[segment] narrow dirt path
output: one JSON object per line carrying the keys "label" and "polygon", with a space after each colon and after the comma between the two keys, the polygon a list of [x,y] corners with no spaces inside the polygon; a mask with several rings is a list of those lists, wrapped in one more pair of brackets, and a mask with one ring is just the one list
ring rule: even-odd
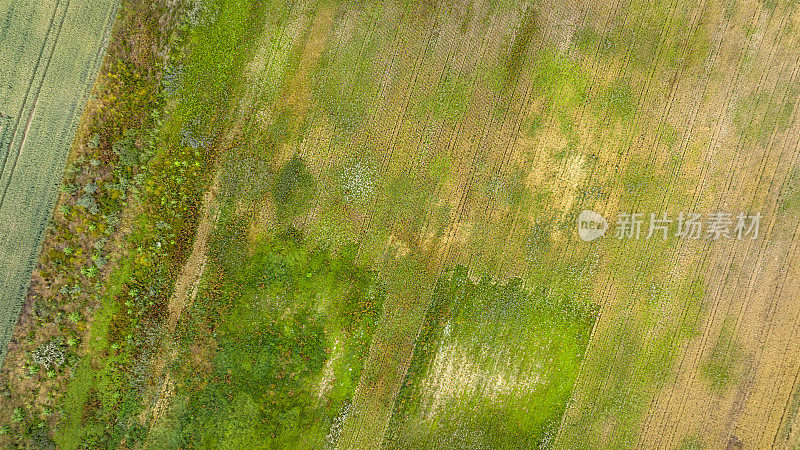
{"label": "narrow dirt path", "polygon": [[[217,201],[217,197],[219,190],[219,170],[215,170],[215,174],[210,188],[203,197],[203,205],[200,219],[195,236],[191,254],[182,268],[176,281],[174,291],[168,306],[169,314],[165,331],[164,350],[168,353],[161,358],[154,371],[155,379],[159,379],[171,362],[177,358],[177,352],[173,338],[177,323],[184,309],[194,301],[198,292],[200,283],[206,267],[206,256],[208,241],[216,223],[219,213]],[[151,426],[157,423],[162,419],[167,408],[174,389],[174,383],[167,371],[152,411]]]}
{"label": "narrow dirt path", "polygon": [[[199,291],[201,282],[206,268],[208,243],[219,217],[219,201],[221,170],[218,160],[214,167],[214,175],[211,185],[203,197],[201,213],[193,242],[192,251],[180,271],[175,283],[173,294],[168,305],[169,314],[166,324],[162,354],[154,371],[153,379],[159,380],[163,378],[156,400],[152,407],[149,423],[152,427],[164,418],[174,391],[175,384],[166,368],[170,366],[180,355],[174,339],[174,333],[183,311],[193,303]],[[235,108],[231,110],[230,116],[234,118],[217,145],[216,154],[221,155],[227,150],[233,147],[241,133],[247,119],[254,111],[258,99],[263,89],[262,83],[264,74],[274,72],[269,69],[274,62],[270,54],[274,32],[267,26],[263,31],[254,55],[245,67],[246,89]],[[308,11],[299,6],[281,38],[289,38],[296,44],[305,26],[304,15]],[[140,417],[147,417],[147,409]]]}
{"label": "narrow dirt path", "polygon": [[[174,390],[174,383],[165,369],[179,355],[174,341],[174,333],[182,313],[196,298],[206,266],[208,242],[216,224],[219,214],[218,198],[220,187],[220,170],[218,162],[214,168],[214,176],[210,187],[203,197],[202,207],[190,255],[182,267],[176,280],[174,289],[168,305],[169,316],[166,322],[162,356],[154,369],[153,379],[163,379],[156,401],[153,405],[150,425],[153,426],[163,418]],[[256,92],[252,84],[240,103],[236,119],[219,142],[217,152],[230,148],[242,129],[247,112],[251,110],[255,100]],[[267,40],[259,45],[259,49],[267,49],[269,35],[261,37]],[[143,417],[147,417],[147,410],[144,410]]]}
{"label": "narrow dirt path", "polygon": [[220,178],[219,170],[215,168],[215,174],[211,186],[204,196],[202,209],[193,244],[191,254],[184,264],[176,281],[173,293],[168,306],[169,316],[167,323],[167,332],[169,336],[176,330],[177,323],[183,311],[195,298],[206,266],[206,255],[209,238],[218,218],[219,213],[217,198],[219,192]]}

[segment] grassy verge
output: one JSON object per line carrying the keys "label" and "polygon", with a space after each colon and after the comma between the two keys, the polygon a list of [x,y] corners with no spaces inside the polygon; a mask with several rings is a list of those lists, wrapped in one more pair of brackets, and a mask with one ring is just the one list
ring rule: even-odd
{"label": "grassy verge", "polygon": [[[180,75],[170,80],[179,100],[169,106],[164,101],[152,110],[150,127],[126,132],[112,146],[121,171],[142,165],[133,175],[137,195],[127,209],[131,222],[119,260],[109,277],[99,314],[92,326],[91,341],[80,366],[90,369],[78,371],[66,389],[71,402],[64,404],[64,420],[55,438],[61,447],[133,445],[147,435],[146,425],[139,422],[137,415],[141,408],[147,388],[159,381],[148,379],[148,368],[157,347],[158,334],[177,273],[191,246],[200,199],[209,181],[208,173],[214,159],[212,144],[226,120],[230,96],[234,93],[244,61],[249,53],[248,36],[260,27],[264,9],[254,2],[211,2],[194,24],[189,14],[185,16],[177,39],[171,45],[171,69]],[[165,84],[156,78],[158,95],[165,96]],[[124,172],[118,184],[123,184]]]}
{"label": "grassy verge", "polygon": [[[102,69],[75,138],[61,187],[61,193],[28,294],[26,311],[16,329],[17,341],[9,347],[9,355],[3,369],[0,445],[30,444],[46,447],[53,444],[52,429],[63,419],[64,411],[83,389],[64,390],[71,379],[84,388],[89,383],[81,376],[92,368],[85,360],[86,353],[91,351],[89,325],[104,296],[103,282],[116,265],[119,240],[124,233],[120,219],[141,186],[137,164],[121,161],[118,142],[146,158],[149,147],[147,130],[151,129],[156,119],[150,113],[159,107],[158,87],[157,44],[133,55],[129,50],[131,42],[144,37],[159,42],[168,39],[174,23],[167,19],[159,25],[154,22],[164,12],[159,2],[132,1],[123,2]],[[138,130],[136,140],[124,139],[124,129]],[[4,411],[16,411],[11,418]]]}

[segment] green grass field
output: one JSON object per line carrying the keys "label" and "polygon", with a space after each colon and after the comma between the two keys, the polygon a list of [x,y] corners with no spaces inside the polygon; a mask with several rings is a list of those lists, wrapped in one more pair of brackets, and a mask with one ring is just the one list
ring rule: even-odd
{"label": "green grass field", "polygon": [[6,348],[30,284],[31,274],[38,257],[45,227],[52,214],[58,187],[81,114],[100,67],[118,5],[117,0],[47,0],[43,1],[11,0],[0,3],[0,16],[4,17],[0,35],[0,71],[3,81],[0,91],[0,111],[4,116],[0,132],[0,219],[4,225],[0,231],[0,276],[4,280],[0,293],[0,308],[2,319],[0,326],[0,366],[5,356]]}
{"label": "green grass field", "polygon": [[[114,188],[136,178],[137,196],[124,207],[129,220],[119,235],[119,257],[111,266],[77,362],[72,365],[54,437],[61,447],[204,448],[689,448],[788,447],[800,441],[796,293],[800,287],[798,215],[798,100],[800,5],[744,0],[729,4],[633,0],[625,2],[396,1],[392,2],[209,0],[187,13],[157,92],[146,113],[148,128],[121,131],[105,146],[113,150]],[[576,218],[589,208],[612,222],[619,213],[764,212],[762,240],[614,237],[584,243],[576,236]],[[0,141],[6,140],[15,113],[2,110]],[[23,153],[8,158],[18,170],[26,166]]]}

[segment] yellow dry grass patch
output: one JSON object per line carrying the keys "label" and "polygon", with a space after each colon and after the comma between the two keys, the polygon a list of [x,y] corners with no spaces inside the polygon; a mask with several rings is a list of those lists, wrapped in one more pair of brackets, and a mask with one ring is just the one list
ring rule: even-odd
{"label": "yellow dry grass patch", "polygon": [[494,348],[490,355],[487,348],[477,358],[455,343],[442,345],[436,353],[430,371],[422,383],[421,405],[424,411],[425,416],[429,421],[443,407],[449,402],[479,396],[492,401],[504,396],[529,393],[544,382],[543,372],[544,366],[538,361],[530,367],[521,367],[518,359],[509,351],[501,351],[499,355]]}

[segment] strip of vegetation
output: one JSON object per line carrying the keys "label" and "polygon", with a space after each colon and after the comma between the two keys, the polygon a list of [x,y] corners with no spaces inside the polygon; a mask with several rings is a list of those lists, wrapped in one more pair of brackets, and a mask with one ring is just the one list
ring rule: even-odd
{"label": "strip of vegetation", "polygon": [[[177,275],[192,245],[201,198],[207,187],[214,157],[212,144],[224,126],[233,92],[238,84],[241,69],[252,48],[248,38],[261,26],[264,8],[257,3],[236,3],[219,1],[210,3],[193,24],[187,24],[186,41],[175,44],[172,58],[175,77],[170,80],[179,100],[164,122],[155,121],[153,132],[153,155],[147,162],[141,177],[143,189],[138,213],[133,221],[133,231],[126,239],[128,247],[105,300],[107,325],[95,322],[91,333],[101,344],[94,346],[86,364],[93,369],[82,373],[93,380],[91,389],[70,405],[60,437],[60,444],[65,447],[112,447],[122,444],[132,446],[147,435],[147,427],[138,417],[146,391],[162,381],[152,379],[152,368],[162,335],[161,326]],[[74,393],[88,385],[85,380],[75,379],[70,387]],[[190,22],[197,10],[186,16]],[[137,153],[120,150],[124,156]]]}
{"label": "strip of vegetation", "polygon": [[[56,214],[49,229],[21,319],[2,374],[3,397],[0,401],[0,446],[27,444],[48,449],[54,444],[51,430],[61,420],[66,404],[64,386],[81,372],[81,360],[88,351],[89,322],[105,291],[101,281],[117,266],[118,244],[126,232],[119,226],[125,210],[142,189],[143,174],[139,166],[151,156],[152,138],[151,131],[159,119],[150,113],[163,105],[158,92],[161,52],[174,33],[177,23],[163,3],[129,0],[122,5],[105,62],[71,153],[71,162],[66,170]],[[133,53],[131,49],[139,39],[146,39],[154,45]],[[125,153],[136,152],[135,159]]]}
{"label": "strip of vegetation", "polygon": [[[62,199],[37,272],[29,301],[32,313],[24,318],[20,332],[28,338],[12,350],[14,362],[4,368],[3,410],[2,444],[54,445],[51,429],[58,427],[54,437],[62,448],[132,446],[146,435],[146,427],[135,419],[147,387],[156,381],[147,379],[146,367],[158,342],[158,332],[177,272],[191,247],[200,198],[207,185],[212,159],[212,138],[221,129],[228,106],[228,99],[248,52],[249,36],[260,27],[264,8],[256,3],[209,2],[202,9],[197,2],[145,2],[130,0],[123,5],[93,103],[77,141],[75,157],[66,174]],[[178,93],[181,101],[168,108],[167,96]],[[209,70],[208,57],[214,62],[214,70]]]}

